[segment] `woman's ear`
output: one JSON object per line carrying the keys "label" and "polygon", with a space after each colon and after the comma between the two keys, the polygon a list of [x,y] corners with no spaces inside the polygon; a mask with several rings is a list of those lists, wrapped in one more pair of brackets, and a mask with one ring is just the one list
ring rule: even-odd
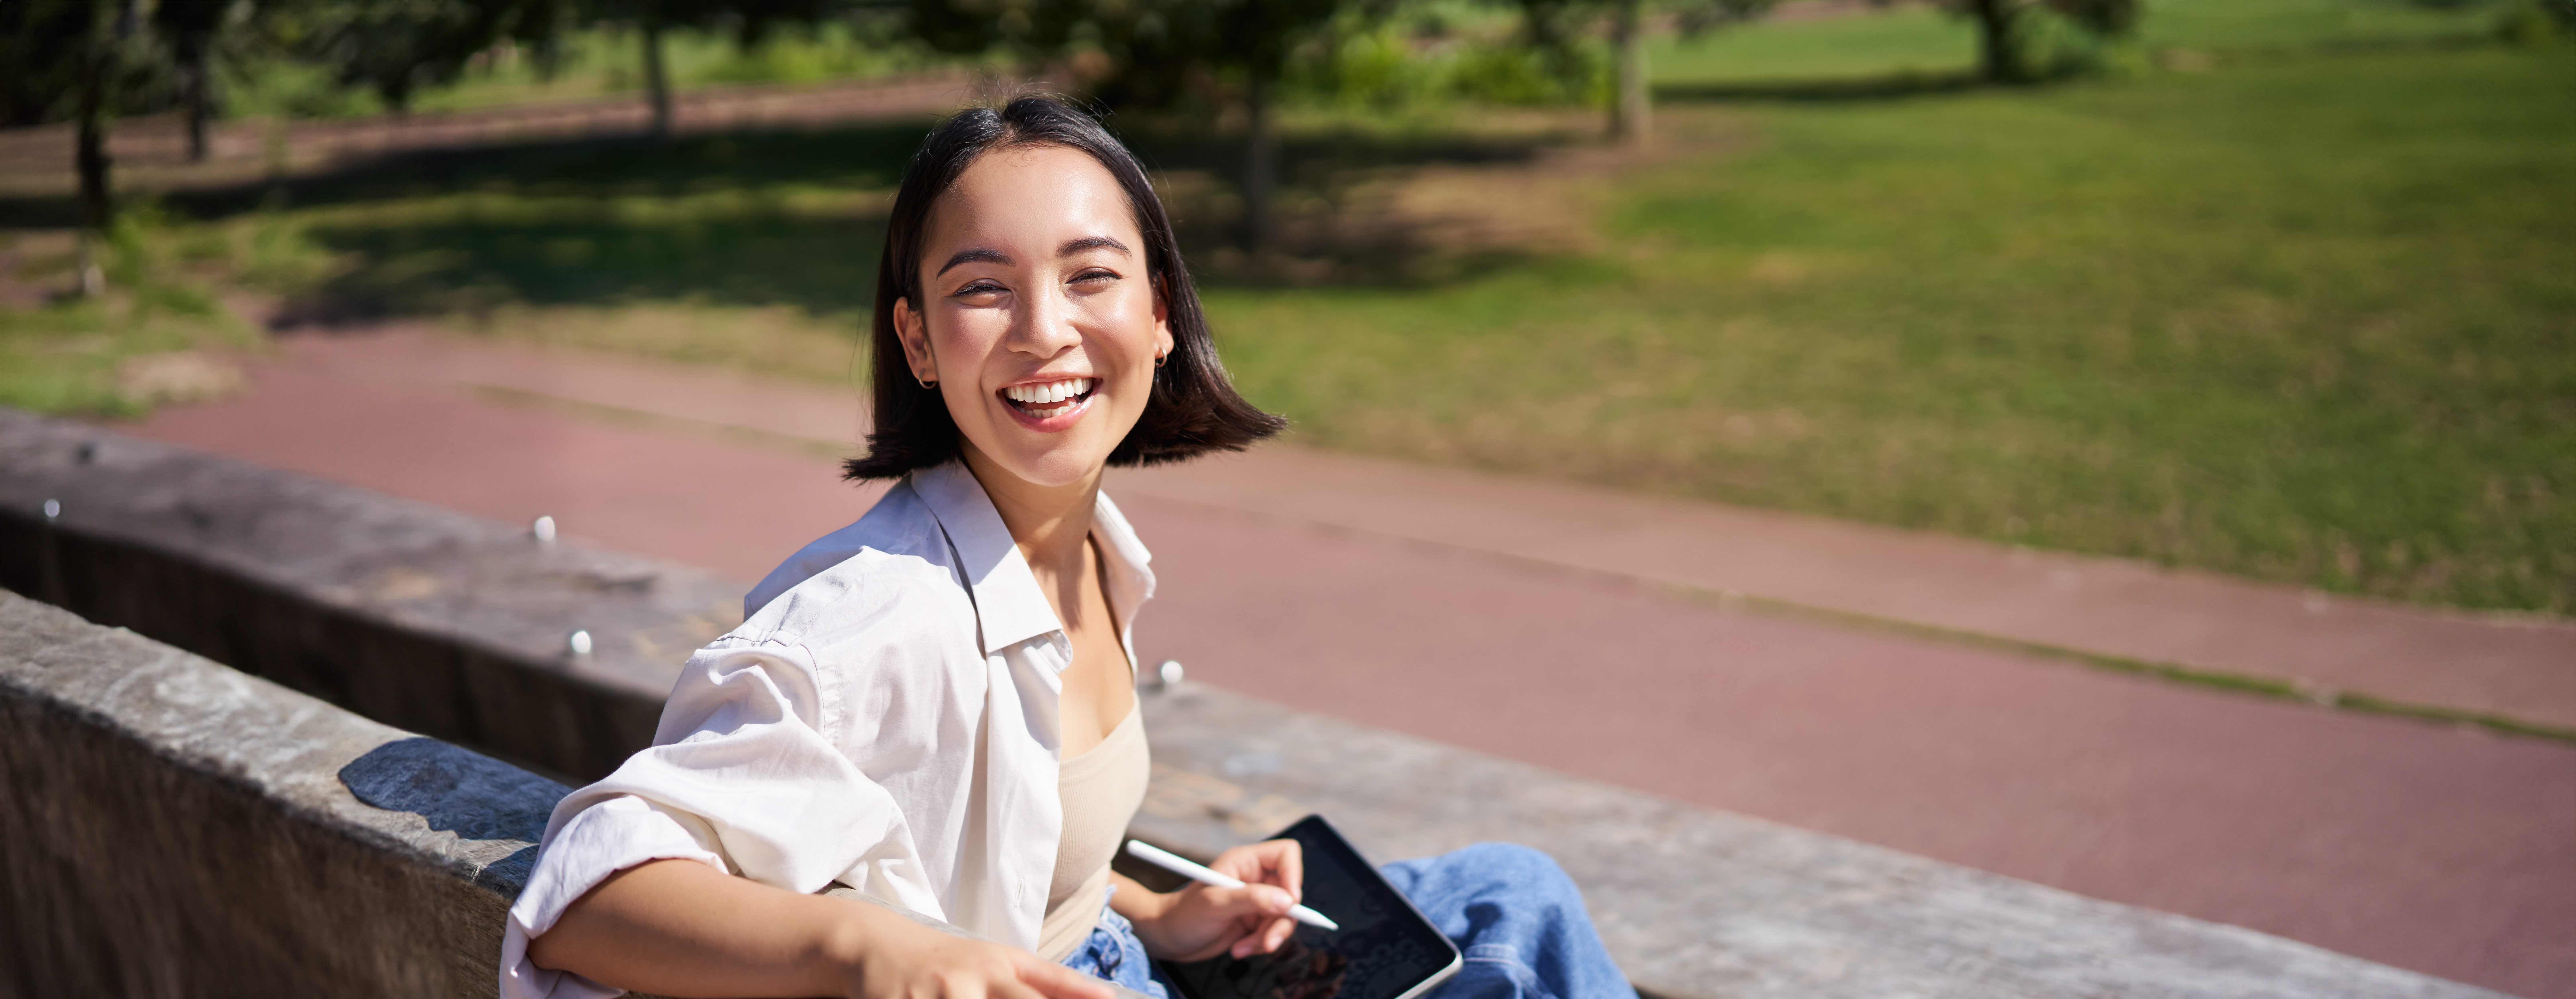
{"label": "woman's ear", "polygon": [[892,305],[892,320],[912,375],[918,382],[935,384],[938,379],[935,357],[931,351],[926,325],[926,316],[912,309],[908,298],[898,298]]}
{"label": "woman's ear", "polygon": [[1175,341],[1169,325],[1170,299],[1164,292],[1166,288],[1158,277],[1155,281],[1155,290],[1153,310],[1157,337],[1156,357],[1158,365],[1171,354],[1175,346]]}

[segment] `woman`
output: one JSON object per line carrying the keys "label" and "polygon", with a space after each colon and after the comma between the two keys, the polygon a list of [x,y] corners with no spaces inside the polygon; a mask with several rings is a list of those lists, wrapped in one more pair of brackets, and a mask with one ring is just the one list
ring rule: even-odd
{"label": "woman", "polygon": [[[1227,385],[1164,211],[1133,157],[1087,116],[1052,98],[1026,97],[945,120],[912,159],[897,197],[879,270],[873,338],[875,432],[850,477],[901,479],[864,518],[795,554],[745,597],[746,623],[693,655],[668,701],[653,747],[556,807],[540,858],[505,930],[503,996],[591,996],[627,989],[677,995],[1022,996],[1110,999],[1102,979],[1161,995],[1147,959],[1266,954],[1287,940],[1302,869],[1293,841],[1231,849],[1211,865],[1249,884],[1154,893],[1107,868],[1143,793],[1147,764],[1128,624],[1155,587],[1148,554],[1099,485],[1104,466],[1165,462],[1248,445],[1280,429]],[[1542,855],[1491,845],[1387,869],[1470,952],[1470,965],[1451,986],[1562,995],[1631,994],[1601,949],[1571,887]],[[857,892],[963,927],[999,943],[960,939],[825,892]]]}

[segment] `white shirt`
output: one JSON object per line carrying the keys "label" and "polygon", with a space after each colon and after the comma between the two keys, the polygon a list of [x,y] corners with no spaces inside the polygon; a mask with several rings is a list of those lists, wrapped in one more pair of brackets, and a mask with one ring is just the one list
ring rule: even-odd
{"label": "white shirt", "polygon": [[[837,880],[886,901],[1024,949],[1036,946],[1062,826],[1058,773],[1060,673],[1072,662],[1069,639],[983,489],[961,464],[913,472],[855,523],[819,539],[788,559],[745,598],[746,623],[692,655],[668,699],[653,743],[611,775],[564,798],[553,811],[538,860],[505,928],[499,989],[504,999],[613,996],[620,993],[581,976],[537,968],[526,959],[527,941],[551,928],[568,906],[616,871],[658,858],[687,858],[793,892],[813,893]],[[1106,495],[1097,499],[1092,536],[1105,560],[1108,595],[1132,664],[1131,620],[1155,587],[1147,552]]]}

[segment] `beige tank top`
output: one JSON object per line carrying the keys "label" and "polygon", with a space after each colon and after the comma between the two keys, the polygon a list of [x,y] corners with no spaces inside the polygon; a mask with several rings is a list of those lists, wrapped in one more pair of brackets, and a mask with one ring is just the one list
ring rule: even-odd
{"label": "beige tank top", "polygon": [[1107,892],[1111,861],[1125,839],[1125,831],[1144,799],[1150,772],[1150,758],[1138,704],[1097,746],[1059,765],[1059,791],[1064,820],[1047,906],[1041,923],[1037,953],[1049,961],[1061,961],[1076,950],[1096,926]]}

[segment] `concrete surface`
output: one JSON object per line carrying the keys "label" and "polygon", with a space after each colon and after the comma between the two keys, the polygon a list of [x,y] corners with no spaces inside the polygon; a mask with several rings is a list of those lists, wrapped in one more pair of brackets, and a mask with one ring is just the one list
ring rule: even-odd
{"label": "concrete surface", "polygon": [[0,822],[0,996],[493,996],[504,920],[533,865],[539,837],[565,786],[451,744],[410,735],[192,655],[0,589],[0,791],[12,804]]}
{"label": "concrete surface", "polygon": [[124,631],[91,625],[64,611],[0,590],[0,794],[0,820],[0,993],[31,998],[64,996],[491,995],[505,909],[522,884],[525,852],[553,799],[535,779],[462,788],[476,810],[522,820],[440,827],[441,799],[419,799],[433,814],[370,807],[338,780],[340,769],[410,735]]}
{"label": "concrete surface", "polygon": [[[547,772],[583,779],[604,775],[649,738],[686,653],[738,623],[741,586],[694,570],[568,542],[540,544],[525,529],[195,454],[178,448],[0,410],[0,581],[1,585],[234,665],[382,721],[472,745]],[[571,655],[568,634],[577,627],[592,636],[591,654]],[[57,503],[57,518],[41,513],[47,500]]]}
{"label": "concrete surface", "polygon": [[2131,999],[2466,997],[2497,995],[2246,930],[2106,902],[1867,845],[1667,800],[1189,684],[1146,700],[1158,771],[1135,832],[1203,854],[1259,838],[1312,811],[1322,811],[1376,862],[1438,853],[1480,841],[1517,841],[1549,851],[1583,889],[1600,930],[1632,980],[1653,993],[1738,999],[1882,999],[1893,996],[2004,999],[2116,996]]}

